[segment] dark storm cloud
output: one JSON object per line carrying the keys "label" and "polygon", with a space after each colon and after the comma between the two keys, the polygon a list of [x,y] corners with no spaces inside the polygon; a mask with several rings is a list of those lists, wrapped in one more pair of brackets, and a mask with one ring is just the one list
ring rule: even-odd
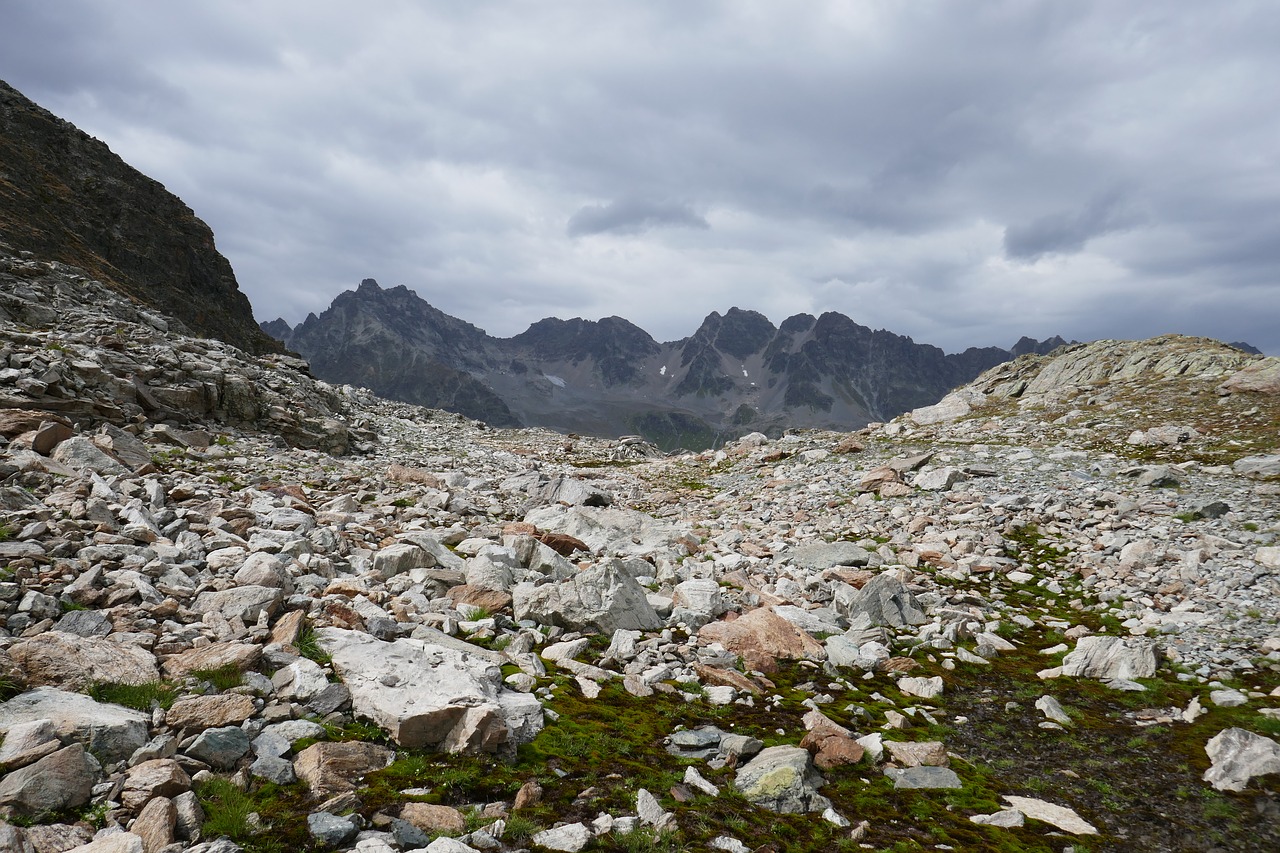
{"label": "dark storm cloud", "polygon": [[671,202],[634,199],[623,199],[605,204],[587,205],[581,208],[569,219],[566,229],[567,234],[572,237],[611,232],[626,234],[634,234],[658,227],[680,227],[700,229],[710,229],[709,225],[705,218],[695,212],[686,204]]}
{"label": "dark storm cloud", "polygon": [[1144,336],[1174,330],[1244,339],[1278,354],[1280,164],[1280,5],[1246,1],[1153,4],[1131,0],[976,0],[972,3],[774,2],[648,2],[602,6],[592,1],[427,4],[388,0],[373,11],[333,0],[181,4],[160,0],[9,0],[0,27],[0,77],[95,136],[179,195],[210,223],[259,316],[298,320],[366,277],[413,287],[436,306],[498,334],[512,334],[542,316],[626,316],[662,340],[687,336],[706,313],[736,305],[781,317],[832,310],[951,349],[1038,337]]}
{"label": "dark storm cloud", "polygon": [[1131,219],[1124,211],[1122,193],[1112,192],[1096,198],[1078,212],[1048,214],[1023,225],[1010,225],[1004,235],[1005,252],[1009,257],[1033,261],[1048,253],[1073,253],[1083,250],[1088,240],[1126,228]]}

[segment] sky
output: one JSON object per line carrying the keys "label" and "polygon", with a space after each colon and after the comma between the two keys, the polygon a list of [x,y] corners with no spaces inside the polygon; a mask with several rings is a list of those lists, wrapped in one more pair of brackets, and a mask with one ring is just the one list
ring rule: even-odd
{"label": "sky", "polygon": [[778,323],[792,314],[834,311],[954,352],[970,346],[1011,346],[1019,337],[1138,338],[1173,332],[1247,342],[1280,356],[1280,4],[1270,0],[1061,0],[805,0],[631,0],[417,0],[177,3],[167,0],[0,0],[0,79],[107,144],[131,165],[166,185],[210,224],[259,320],[298,322],[365,278],[409,287],[436,307],[504,337],[543,317],[626,317],[661,341],[684,338],[713,310],[756,309]]}

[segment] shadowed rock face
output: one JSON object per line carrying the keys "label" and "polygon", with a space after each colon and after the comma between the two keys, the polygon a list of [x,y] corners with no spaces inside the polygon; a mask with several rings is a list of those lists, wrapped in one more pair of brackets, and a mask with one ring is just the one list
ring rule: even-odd
{"label": "shadowed rock face", "polygon": [[[311,315],[295,329],[278,319],[261,327],[310,360],[316,375],[329,381],[362,385],[388,397],[454,411],[499,426],[526,425],[599,436],[638,433],[664,449],[710,447],[753,430],[777,435],[789,427],[855,429],[937,401],[947,391],[1013,356],[999,348],[971,349],[955,355],[890,332],[865,328],[839,313],[793,316],[776,328],[763,314],[737,308],[709,314],[691,337],[662,344],[625,319],[543,319],[512,338],[500,339],[436,309],[405,287],[383,288],[369,278],[355,290],[341,294],[321,316]],[[1023,339],[1018,346],[1038,351],[1058,344]]]}
{"label": "shadowed rock face", "polygon": [[0,233],[14,251],[31,251],[36,257],[77,265],[110,286],[178,320],[199,335],[220,339],[253,353],[282,351],[279,343],[257,328],[248,299],[239,289],[229,262],[216,250],[212,231],[181,200],[125,163],[105,145],[27,99],[0,80]]}

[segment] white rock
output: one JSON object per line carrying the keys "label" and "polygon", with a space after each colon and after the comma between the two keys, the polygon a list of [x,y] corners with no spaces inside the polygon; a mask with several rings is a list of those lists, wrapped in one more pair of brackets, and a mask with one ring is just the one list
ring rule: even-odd
{"label": "white rock", "polygon": [[1097,834],[1097,829],[1082,818],[1071,808],[1034,798],[1006,795],[1002,799],[1014,809],[1023,813],[1026,817],[1047,823],[1069,833],[1080,835]]}
{"label": "white rock", "polygon": [[1253,777],[1280,772],[1280,743],[1240,728],[1233,727],[1222,731],[1208,742],[1206,750],[1212,764],[1202,778],[1218,790],[1242,791]]}
{"label": "white rock", "polygon": [[579,853],[592,839],[592,833],[590,829],[580,822],[549,829],[537,833],[532,837],[533,844],[552,850],[568,853]]}

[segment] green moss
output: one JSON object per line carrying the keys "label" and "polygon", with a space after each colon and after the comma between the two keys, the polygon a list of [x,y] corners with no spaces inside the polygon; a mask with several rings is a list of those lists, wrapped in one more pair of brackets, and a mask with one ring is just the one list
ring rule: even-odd
{"label": "green moss", "polygon": [[155,704],[164,709],[171,707],[177,696],[177,687],[161,681],[154,681],[136,684],[98,681],[89,685],[85,692],[96,701],[120,705],[149,713]]}
{"label": "green moss", "polygon": [[192,671],[191,675],[199,680],[207,682],[220,692],[228,690],[239,686],[243,680],[243,674],[236,664],[227,664],[217,668]]}

